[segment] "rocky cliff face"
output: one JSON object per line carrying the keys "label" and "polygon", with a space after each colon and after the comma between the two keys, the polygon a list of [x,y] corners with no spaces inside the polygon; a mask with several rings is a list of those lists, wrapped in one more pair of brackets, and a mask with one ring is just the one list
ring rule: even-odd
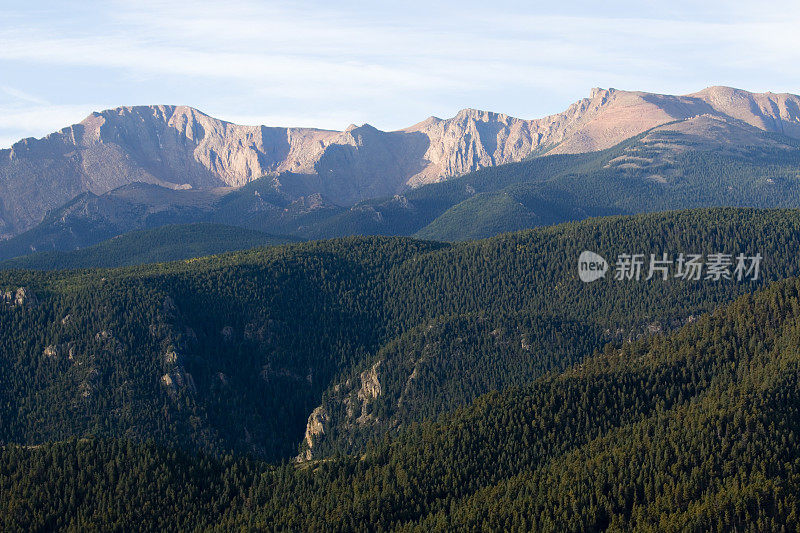
{"label": "rocky cliff face", "polygon": [[123,107],[92,114],[82,122],[40,139],[24,139],[8,150],[0,150],[0,238],[15,235],[41,221],[47,212],[83,192],[102,193],[133,182],[153,183],[171,188],[238,187],[264,175],[274,175],[274,187],[291,200],[317,193],[330,202],[346,206],[368,198],[390,196],[407,188],[434,182],[489,166],[518,161],[533,154],[584,152],[603,149],[664,123],[705,115],[800,139],[800,97],[786,94],[756,94],[724,87],[712,87],[686,97],[593,88],[590,97],[580,100],[561,113],[535,120],[524,120],[497,113],[467,109],[446,120],[433,117],[401,131],[384,132],[368,125],[350,127],[343,131],[237,125],[222,121],[185,106]]}
{"label": "rocky cliff face", "polygon": [[372,411],[373,404],[382,394],[383,389],[380,380],[380,368],[383,362],[380,360],[359,374],[358,379],[348,379],[344,383],[336,385],[331,391],[331,396],[321,405],[315,408],[308,417],[305,435],[301,447],[301,453],[295,458],[299,462],[313,460],[319,444],[325,437],[326,428],[334,424],[340,434],[354,433],[354,428],[372,427],[382,422]]}

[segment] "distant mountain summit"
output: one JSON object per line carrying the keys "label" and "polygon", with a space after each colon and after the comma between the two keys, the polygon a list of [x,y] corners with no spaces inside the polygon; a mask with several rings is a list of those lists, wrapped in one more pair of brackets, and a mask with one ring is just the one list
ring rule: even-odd
{"label": "distant mountain summit", "polygon": [[84,192],[101,194],[133,182],[150,183],[173,189],[238,187],[264,176],[273,176],[273,188],[289,201],[315,194],[334,204],[348,206],[365,199],[390,196],[404,190],[477,170],[545,154],[582,153],[608,148],[659,125],[705,116],[745,131],[741,126],[800,138],[800,97],[788,94],[757,94],[726,87],[711,87],[691,95],[675,96],[597,88],[561,113],[530,121],[486,111],[464,109],[449,119],[430,118],[400,131],[385,132],[368,125],[352,125],[344,131],[238,125],[219,120],[187,106],[146,106],[124,107],[93,113],[83,121],[40,139],[25,139],[0,152],[0,238],[14,236],[40,222],[48,212]]}

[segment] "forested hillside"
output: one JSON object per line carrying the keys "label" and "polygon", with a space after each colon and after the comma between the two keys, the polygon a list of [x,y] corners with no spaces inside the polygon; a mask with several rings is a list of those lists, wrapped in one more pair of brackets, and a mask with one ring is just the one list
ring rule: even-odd
{"label": "forested hillside", "polygon": [[148,230],[134,231],[88,247],[68,252],[42,252],[0,262],[0,268],[55,270],[86,268],[109,268],[180,260],[257,247],[295,242],[296,238],[276,236],[242,228],[216,224],[198,223],[185,225],[167,225]]}
{"label": "forested hillside", "polygon": [[[422,239],[457,240],[489,237],[503,231],[509,231],[608,214],[629,214],[677,209],[720,206],[740,206],[768,208],[800,206],[800,190],[797,179],[800,171],[800,152],[797,141],[761,133],[745,145],[737,146],[736,131],[721,131],[714,143],[686,132],[657,128],[605,151],[576,157],[568,168],[555,172],[540,172],[538,160],[484,170],[464,178],[464,182],[481,177],[481,183],[470,186],[475,194],[445,211],[415,233]],[[687,127],[685,123],[676,123],[675,128]],[[507,176],[505,180],[495,180],[500,176]]]}
{"label": "forested hillside", "polygon": [[[800,246],[799,212],[719,209],[593,220],[453,245],[415,241],[404,238],[352,238],[280,246],[165,264],[82,272],[41,272],[10,270],[0,272],[0,323],[1,416],[0,441],[32,445],[79,435],[147,440],[218,455],[233,451],[274,460],[292,458],[300,451],[306,459],[357,451],[386,432],[464,406],[483,393],[526,383],[549,371],[562,369],[611,343],[674,329],[721,304],[771,281],[800,274],[794,251]],[[623,253],[762,254],[761,276],[757,281],[614,280],[612,276],[588,285],[577,280],[577,257],[586,248],[612,259]]]}
{"label": "forested hillside", "polygon": [[447,417],[406,427],[392,438],[368,447],[363,455],[297,465],[272,466],[245,459],[196,457],[146,444],[93,439],[33,447],[5,446],[0,454],[0,486],[5,494],[0,515],[4,529],[161,528],[252,528],[298,530],[574,530],[780,530],[800,519],[800,458],[797,437],[800,426],[798,374],[800,367],[800,283],[795,278],[742,298],[671,335],[651,337],[601,352],[560,373],[547,374],[527,385],[486,395]]}
{"label": "forested hillside", "polygon": [[[505,235],[497,238],[455,245],[398,266],[390,299],[394,323],[420,325],[403,328],[370,359],[329,389],[311,420],[319,422],[303,445],[312,444],[314,458],[341,451],[355,452],[378,433],[463,405],[481,393],[527,382],[552,369],[561,369],[611,342],[616,343],[674,329],[693,320],[723,302],[762,286],[763,282],[800,274],[796,251],[799,247],[796,212],[719,209],[597,219]],[[577,280],[577,258],[583,250],[594,250],[613,263],[618,254],[667,253],[674,258],[677,250],[708,255],[721,250],[740,250],[749,255],[760,253],[765,257],[759,282],[661,280],[657,277],[650,281],[614,280],[613,270],[603,279],[587,285]],[[374,394],[376,382],[380,385],[380,394]]]}
{"label": "forested hillside", "polygon": [[436,246],[405,240],[369,240],[269,248],[247,253],[125,269],[52,274],[29,271],[2,271],[0,286],[13,291],[0,309],[2,369],[2,442],[34,443],[85,434],[122,436],[142,440],[150,439],[216,453],[239,450],[274,459],[294,453],[307,416],[334,375],[363,357],[380,339],[381,325],[374,320],[380,302],[370,284],[391,264]]}

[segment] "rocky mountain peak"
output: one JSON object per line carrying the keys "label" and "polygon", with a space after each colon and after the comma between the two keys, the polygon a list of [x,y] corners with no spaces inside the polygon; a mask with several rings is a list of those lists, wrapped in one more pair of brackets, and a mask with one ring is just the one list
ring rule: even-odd
{"label": "rocky mountain peak", "polygon": [[274,176],[276,184],[291,182],[279,176],[307,176],[280,190],[290,201],[319,192],[333,204],[349,205],[368,198],[389,197],[408,188],[440,181],[485,167],[519,161],[533,154],[577,153],[604,149],[660,125],[701,115],[742,122],[763,130],[800,138],[800,97],[790,94],[754,93],[717,85],[683,97],[594,87],[589,96],[576,102],[560,113],[529,121],[490,111],[467,108],[448,119],[431,117],[411,127],[393,132],[383,132],[368,124],[349,126],[345,131],[240,125],[217,119],[190,107],[177,105],[129,106],[92,113],[85,120],[40,139],[25,139],[0,152],[0,238],[15,235],[39,222],[46,212],[87,191],[98,195],[135,181],[173,188],[238,187],[263,176]]}
{"label": "rocky mountain peak", "polygon": [[503,115],[498,113],[471,108],[466,108],[461,110],[460,110],[452,120],[462,120],[466,119],[470,120],[486,122],[500,119],[507,118],[507,115]]}
{"label": "rocky mountain peak", "polygon": [[591,89],[589,99],[593,100],[597,98],[602,98],[612,94],[617,90],[613,88],[605,89],[599,87],[595,87]]}

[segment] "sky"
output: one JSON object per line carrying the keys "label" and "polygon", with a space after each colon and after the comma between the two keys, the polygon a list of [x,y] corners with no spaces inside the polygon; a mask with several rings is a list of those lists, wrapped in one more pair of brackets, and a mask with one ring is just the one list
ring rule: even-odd
{"label": "sky", "polygon": [[0,149],[26,137],[39,137],[84,119],[90,112],[125,105],[184,104],[233,123],[344,129],[350,124],[368,123],[385,130],[404,128],[431,116],[450,117],[463,108],[487,109],[527,119],[560,112],[596,86],[684,95],[712,85],[729,85],[749,90],[800,93],[800,2],[777,0],[765,4],[749,1],[575,1],[545,2],[401,1],[389,2],[141,1],[65,2],[0,0]]}

